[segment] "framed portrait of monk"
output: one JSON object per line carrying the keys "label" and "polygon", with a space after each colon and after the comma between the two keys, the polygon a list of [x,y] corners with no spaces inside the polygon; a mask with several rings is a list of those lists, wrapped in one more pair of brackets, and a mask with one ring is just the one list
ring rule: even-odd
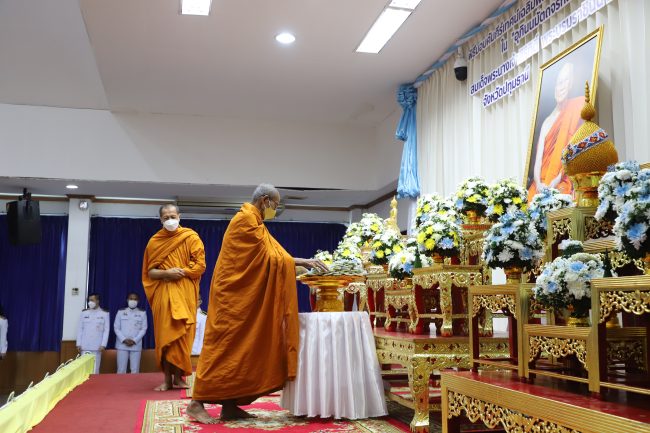
{"label": "framed portrait of monk", "polygon": [[601,26],[570,47],[541,66],[525,171],[525,186],[528,191],[528,201],[544,187],[553,187],[566,194],[572,194],[572,184],[564,172],[561,160],[562,151],[583,122],[580,113],[585,101],[585,83],[589,81],[591,102],[595,104],[600,53],[603,29]]}

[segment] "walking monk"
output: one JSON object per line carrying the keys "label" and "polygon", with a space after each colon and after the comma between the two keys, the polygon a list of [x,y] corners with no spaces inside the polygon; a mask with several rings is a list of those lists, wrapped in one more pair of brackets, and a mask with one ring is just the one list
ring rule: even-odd
{"label": "walking monk", "polygon": [[297,291],[295,277],[295,266],[324,270],[328,269],[320,260],[292,258],[270,234],[262,221],[274,218],[281,194],[272,185],[262,184],[254,192],[251,203],[245,203],[231,221],[224,235],[222,246],[212,279],[203,349],[199,358],[191,402],[187,409],[187,415],[202,423],[213,424],[218,420],[210,416],[204,408],[203,403],[222,403],[221,420],[253,417],[237,406],[250,404],[257,398],[283,388],[286,381],[295,379],[297,370],[298,329]]}
{"label": "walking monk", "polygon": [[151,307],[153,316],[156,357],[159,366],[164,373],[164,383],[154,389],[160,391],[188,387],[182,376],[192,374],[191,349],[195,332],[197,303],[200,279],[206,268],[204,246],[197,233],[189,228],[179,227],[180,213],[178,207],[172,203],[161,206],[159,213],[163,227],[148,242],[144,256],[142,275],[142,281],[146,295]]}

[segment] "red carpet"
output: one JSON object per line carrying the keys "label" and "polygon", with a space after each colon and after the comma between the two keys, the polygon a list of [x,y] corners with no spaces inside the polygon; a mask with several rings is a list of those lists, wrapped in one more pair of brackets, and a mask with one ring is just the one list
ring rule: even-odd
{"label": "red carpet", "polygon": [[165,400],[181,398],[181,391],[156,392],[152,389],[161,384],[163,379],[162,373],[144,373],[135,375],[126,374],[122,375],[112,374],[91,375],[90,379],[75,389],[54,408],[39,425],[35,426],[31,432],[38,433],[86,433],[91,431],[95,433],[133,433],[136,424],[140,422],[139,416],[143,400]]}
{"label": "red carpet", "polygon": [[[141,431],[146,400],[152,408],[158,406],[157,411],[149,411],[149,415],[157,413],[161,414],[160,408],[164,408],[165,404],[156,405],[153,400],[177,401],[174,406],[180,415],[189,400],[181,400],[185,395],[184,391],[157,392],[152,389],[162,382],[162,373],[145,373],[136,375],[120,375],[112,374],[92,375],[89,380],[78,387],[62,400],[32,432],[37,433],[86,433],[90,431],[94,433],[132,433]],[[182,428],[170,430],[176,432],[217,432],[226,427],[228,431],[237,432],[268,431],[272,430],[279,431],[312,432],[316,431],[361,432],[384,432],[373,427],[382,423],[388,427],[387,431],[399,431],[408,432],[408,425],[391,419],[364,421],[360,424],[349,422],[337,422],[330,420],[318,420],[302,418],[293,418],[297,424],[309,421],[307,425],[296,425],[297,429],[285,430],[286,425],[279,429],[256,426],[227,426],[222,424],[218,428],[202,429],[200,424],[179,422],[186,425]],[[266,396],[250,407],[276,418],[281,410]],[[219,406],[210,407],[210,412],[216,415],[219,411]],[[272,425],[274,420],[268,420]]]}

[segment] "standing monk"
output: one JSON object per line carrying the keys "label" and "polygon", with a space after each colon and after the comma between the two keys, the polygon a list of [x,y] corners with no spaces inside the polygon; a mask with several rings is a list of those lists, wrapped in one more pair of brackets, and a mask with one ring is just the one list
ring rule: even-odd
{"label": "standing monk", "polygon": [[148,242],[144,256],[142,278],[144,289],[152,310],[157,363],[164,373],[164,383],[155,389],[159,391],[169,390],[173,387],[188,388],[181,376],[192,374],[191,349],[195,332],[197,303],[200,279],[206,268],[204,246],[197,233],[189,228],[179,227],[180,213],[178,207],[173,204],[167,204],[160,207],[159,214],[163,229],[159,230]]}
{"label": "standing monk", "polygon": [[191,402],[186,414],[202,423],[212,424],[218,421],[206,412],[203,403],[222,403],[221,420],[252,417],[238,406],[252,403],[257,398],[283,388],[286,381],[295,379],[297,370],[298,324],[297,292],[295,274],[295,266],[328,270],[320,260],[292,258],[270,234],[263,221],[274,218],[281,196],[273,185],[261,184],[254,192],[251,203],[245,203],[231,221],[225,233],[212,280],[203,349],[199,358]]}

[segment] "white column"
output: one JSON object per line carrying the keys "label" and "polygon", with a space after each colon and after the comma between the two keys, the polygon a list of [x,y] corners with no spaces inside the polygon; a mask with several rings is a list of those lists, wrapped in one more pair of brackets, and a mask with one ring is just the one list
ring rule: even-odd
{"label": "white column", "polygon": [[[62,341],[76,340],[77,326],[81,311],[85,308],[87,293],[88,263],[89,246],[90,212],[91,201],[87,199],[70,198],[68,209],[69,214],[67,246],[63,326]],[[81,209],[79,205],[81,201],[85,201],[89,204],[85,209]]]}

